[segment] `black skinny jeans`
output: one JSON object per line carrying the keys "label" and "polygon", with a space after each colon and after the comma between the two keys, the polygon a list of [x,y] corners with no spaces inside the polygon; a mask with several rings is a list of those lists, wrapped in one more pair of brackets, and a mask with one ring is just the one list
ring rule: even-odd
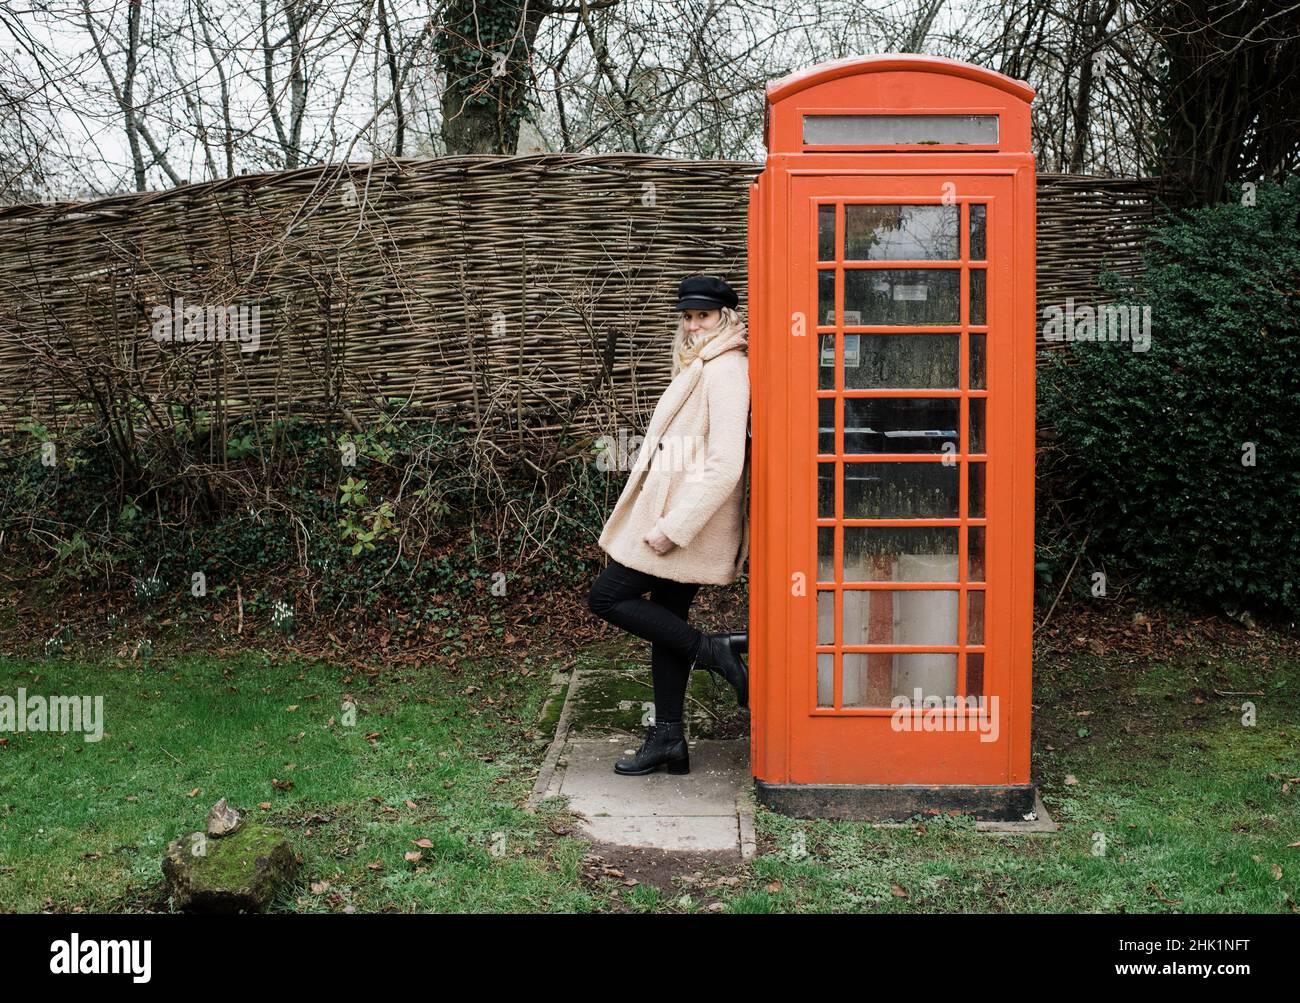
{"label": "black skinny jeans", "polygon": [[[652,642],[652,668],[656,723],[681,721],[690,669],[703,634],[687,623],[689,607],[700,587],[698,583],[684,583],[658,577],[628,568],[612,559],[590,588],[587,605],[597,616],[637,636]],[[649,591],[649,600],[642,598]]]}

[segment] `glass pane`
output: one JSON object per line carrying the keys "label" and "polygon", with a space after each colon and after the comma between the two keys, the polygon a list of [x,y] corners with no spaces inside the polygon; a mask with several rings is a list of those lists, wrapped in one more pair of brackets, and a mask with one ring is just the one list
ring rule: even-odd
{"label": "glass pane", "polygon": [[835,204],[818,206],[818,254],[819,260],[835,260]]}
{"label": "glass pane", "polygon": [[878,644],[883,645],[957,645],[959,592],[952,590],[845,590],[843,601],[842,643],[846,645]]}
{"label": "glass pane", "polygon": [[967,577],[969,581],[983,582],[985,578],[984,555],[984,527],[970,527],[968,543],[968,564]]}
{"label": "glass pane", "polygon": [[951,444],[949,452],[959,451],[958,419],[959,398],[845,398],[845,451],[852,453],[942,453],[947,442]]}
{"label": "glass pane", "polygon": [[982,453],[986,452],[985,439],[986,417],[986,398],[970,398],[969,403],[969,416],[970,420],[969,433],[970,453]]}
{"label": "glass pane", "polygon": [[973,333],[969,335],[970,341],[970,389],[987,389],[986,380],[986,334],[980,333]]}
{"label": "glass pane", "polygon": [[834,518],[834,462],[823,462],[818,464],[818,518]]}
{"label": "glass pane", "polygon": [[818,623],[817,638],[817,644],[822,645],[834,644],[834,592],[827,590],[818,590],[817,595]]}
{"label": "glass pane", "polygon": [[835,390],[835,373],[834,369],[835,351],[835,334],[822,334],[820,341],[819,378],[818,389]]}
{"label": "glass pane", "polygon": [[834,284],[835,274],[833,269],[824,269],[818,271],[818,323],[822,325],[831,325],[835,323],[834,311],[835,293]]}
{"label": "glass pane", "polygon": [[818,436],[818,452],[824,454],[835,453],[835,400],[831,398],[820,398],[818,402],[819,421]]}
{"label": "glass pane", "polygon": [[834,690],[833,671],[834,654],[830,653],[817,653],[817,706],[822,707],[833,707]]}
{"label": "glass pane", "polygon": [[984,696],[984,652],[971,652],[966,654],[966,696]]}
{"label": "glass pane", "polygon": [[957,260],[960,256],[959,236],[960,205],[874,205],[850,204],[845,206],[845,260]]}
{"label": "glass pane", "polygon": [[873,581],[920,581],[953,582],[958,581],[958,527],[843,527],[843,563],[844,580],[850,582]]}
{"label": "glass pane", "polygon": [[817,527],[818,543],[818,581],[833,582],[834,578],[833,552],[834,542],[834,527]]}
{"label": "glass pane", "polygon": [[893,694],[893,672],[894,656],[886,653],[845,653],[843,658],[842,707],[887,707]]}
{"label": "glass pane", "polygon": [[[984,605],[985,593],[981,590],[968,592],[969,597],[967,623],[967,643],[974,645],[984,645]],[[845,612],[847,616],[847,602]]]}
{"label": "glass pane", "polygon": [[971,260],[983,260],[986,256],[986,218],[987,206],[982,203],[970,205],[969,256]]}
{"label": "glass pane", "polygon": [[958,389],[959,359],[959,334],[852,334],[845,336],[845,386],[849,389]]}
{"label": "glass pane", "polygon": [[889,706],[893,696],[906,696],[908,708],[917,707],[924,698],[954,696],[956,687],[957,655],[953,653],[844,653],[843,707],[872,707]]}
{"label": "glass pane", "polygon": [[969,306],[970,324],[975,325],[984,325],[986,321],[985,305],[986,301],[986,273],[984,269],[971,269],[970,274],[970,302]]}
{"label": "glass pane", "polygon": [[854,269],[845,271],[845,324],[909,325],[959,324],[959,275],[956,269],[936,269]]}
{"label": "glass pane", "polygon": [[892,463],[848,463],[844,468],[844,518],[956,518],[958,514],[958,468],[957,464],[896,462]]}
{"label": "glass pane", "polygon": [[903,145],[932,144],[955,145],[961,144],[994,145],[998,142],[998,115],[897,114],[833,115],[804,114],[803,119],[803,143],[809,144],[844,145]]}
{"label": "glass pane", "polygon": [[985,463],[969,463],[968,493],[968,513],[970,518],[983,518],[985,514]]}

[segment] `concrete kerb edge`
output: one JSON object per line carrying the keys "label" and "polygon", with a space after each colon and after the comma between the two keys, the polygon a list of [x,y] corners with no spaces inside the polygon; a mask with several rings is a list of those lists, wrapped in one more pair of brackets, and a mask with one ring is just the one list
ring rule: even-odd
{"label": "concrete kerb edge", "polygon": [[750,784],[737,791],[735,803],[739,832],[740,855],[743,860],[750,860],[756,856],[757,850],[755,823],[755,800],[751,779]]}
{"label": "concrete kerb edge", "polygon": [[545,799],[550,788],[561,756],[568,739],[573,713],[573,699],[579,685],[579,677],[581,670],[574,668],[569,672],[567,682],[557,682],[553,691],[551,699],[557,698],[562,687],[564,692],[564,701],[556,728],[556,735],[549,745],[532,792],[525,803],[524,809],[531,813],[536,813],[541,801]]}

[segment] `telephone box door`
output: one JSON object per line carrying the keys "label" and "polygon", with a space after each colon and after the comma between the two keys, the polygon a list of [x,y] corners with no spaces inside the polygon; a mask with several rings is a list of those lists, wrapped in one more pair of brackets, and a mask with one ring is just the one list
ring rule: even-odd
{"label": "telephone box door", "polygon": [[1013,468],[1032,447],[1032,407],[1032,390],[1015,385],[1024,358],[1011,336],[1016,300],[1014,170],[971,175],[791,172],[789,179],[789,422],[784,430],[790,507],[788,554],[795,589],[803,570],[810,600],[790,602],[785,647],[788,671],[789,782],[832,784],[1000,784],[1028,782],[1014,766],[1014,743],[1029,741],[1010,727],[1014,700],[1028,700],[1028,678],[1019,679],[1012,661],[1026,637],[1012,637],[1012,604],[1029,598],[1012,589],[1016,520],[1029,518]]}

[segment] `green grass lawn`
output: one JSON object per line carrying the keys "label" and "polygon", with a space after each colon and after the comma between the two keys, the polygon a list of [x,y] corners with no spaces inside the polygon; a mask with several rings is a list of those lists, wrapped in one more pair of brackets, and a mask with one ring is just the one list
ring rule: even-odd
{"label": "green grass lawn", "polygon": [[[1033,773],[1049,813],[1062,827],[1055,835],[995,837],[977,833],[968,820],[946,818],[892,831],[851,824],[789,820],[765,812],[762,825],[772,844],[754,868],[758,881],[780,885],[773,893],[750,891],[730,903],[734,910],[847,910],[975,912],[1296,912],[1300,881],[1300,674],[1295,663],[1280,665],[1264,677],[1228,663],[1213,668],[1228,690],[1264,690],[1264,696],[1204,699],[1197,692],[1197,670],[1161,662],[1147,666],[1126,685],[1105,681],[1101,660],[1081,657],[1038,667]],[[1240,700],[1253,699],[1259,711],[1255,727],[1241,725]]]}
{"label": "green grass lawn", "polygon": [[[208,807],[220,797],[285,832],[304,859],[300,880],[275,906],[281,911],[730,911],[1281,912],[1296,911],[1300,824],[1300,662],[1275,658],[1130,660],[1121,666],[1091,655],[1040,657],[1035,667],[1034,779],[1061,831],[1053,835],[990,837],[963,820],[939,819],[888,830],[857,823],[796,820],[758,811],[759,857],[747,863],[683,867],[680,881],[636,884],[634,872],[593,875],[563,807],[548,801],[539,816],[522,810],[545,750],[533,737],[554,667],[522,656],[465,664],[455,675],[438,665],[369,679],[332,665],[250,655],[125,664],[67,655],[32,661],[0,658],[0,694],[103,694],[106,724],[102,742],[85,742],[80,734],[8,733],[0,751],[0,910],[133,911],[166,908],[159,861],[168,840],[203,825]],[[342,721],[345,693],[358,704],[355,725]],[[1241,724],[1243,700],[1256,703],[1257,724]],[[578,659],[607,660],[605,648],[593,648]]]}
{"label": "green grass lawn", "polygon": [[[511,665],[510,673],[464,670],[448,679],[437,667],[372,686],[363,678],[347,683],[339,668],[245,658],[196,658],[144,669],[61,659],[32,663],[0,661],[0,693],[104,693],[105,738],[93,744],[76,734],[11,734],[0,755],[0,903],[14,911],[86,909],[92,911],[162,907],[161,854],[170,838],[204,825],[207,810],[220,796],[285,831],[304,858],[302,885],[279,905],[290,910],[591,910],[600,905],[577,878],[582,843],[556,837],[545,819],[520,810],[541,752],[520,737],[546,691]],[[352,693],[357,708],[354,726],[343,724],[343,694]]]}

